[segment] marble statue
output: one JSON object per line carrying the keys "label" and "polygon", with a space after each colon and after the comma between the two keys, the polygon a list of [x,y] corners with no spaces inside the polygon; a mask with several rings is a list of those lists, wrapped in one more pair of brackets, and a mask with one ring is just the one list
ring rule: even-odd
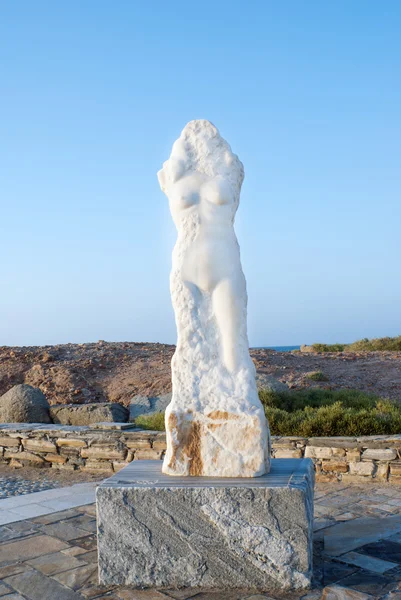
{"label": "marble statue", "polygon": [[173,251],[170,285],[177,329],[177,346],[172,362],[173,397],[166,411],[167,450],[163,465],[164,474],[181,476],[250,477],[259,476],[269,471],[270,441],[268,425],[257,392],[254,366],[250,357],[247,334],[247,300],[246,283],[240,260],[240,251],[233,225],[244,174],[243,165],[213,124],[205,120],[195,120],[188,123],[173,146],[171,154],[158,174],[160,186],[168,198],[172,216],[178,232],[178,238]]}

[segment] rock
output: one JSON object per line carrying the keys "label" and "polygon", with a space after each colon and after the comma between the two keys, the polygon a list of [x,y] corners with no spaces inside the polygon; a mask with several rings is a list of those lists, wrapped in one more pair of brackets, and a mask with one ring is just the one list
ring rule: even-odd
{"label": "rock", "polygon": [[124,459],[127,451],[118,449],[112,445],[102,445],[100,446],[93,446],[89,448],[85,448],[81,450],[81,458],[97,459],[114,460]]}
{"label": "rock", "polygon": [[390,473],[393,475],[400,476],[401,474],[401,462],[394,462],[390,464]]}
{"label": "rock", "polygon": [[277,448],[274,453],[274,457],[277,458],[302,458],[303,454],[301,449],[287,448]]}
{"label": "rock", "polygon": [[345,459],[339,460],[323,460],[322,463],[322,469],[327,472],[335,472],[346,473],[348,470],[348,465]]}
{"label": "rock", "polygon": [[1,446],[12,447],[18,447],[20,444],[20,438],[14,438],[7,436],[3,436],[5,437],[0,437],[0,448]]}
{"label": "rock", "polygon": [[112,464],[114,473],[119,471],[126,466],[127,466],[127,462],[121,461],[113,461]]}
{"label": "rock", "polygon": [[375,475],[374,474],[375,479],[381,480],[383,481],[387,481],[389,472],[389,464],[387,463],[380,463],[377,465],[377,469]]}
{"label": "rock", "polygon": [[329,483],[336,482],[340,479],[336,473],[327,473],[317,472],[316,475],[316,482],[323,483]]}
{"label": "rock", "polygon": [[86,441],[81,439],[67,438],[58,438],[56,441],[56,445],[59,447],[80,448],[86,447]]}
{"label": "rock", "polygon": [[333,457],[343,457],[346,455],[346,451],[342,448],[332,447],[334,448],[328,447],[306,446],[305,451],[305,457],[309,458],[324,459],[329,459]]}
{"label": "rock", "polygon": [[160,459],[162,455],[162,450],[158,451],[154,449],[140,449],[135,451],[134,456],[134,460],[147,460]]}
{"label": "rock", "polygon": [[365,462],[351,462],[349,466],[350,468],[350,474],[353,475],[368,476],[372,476],[374,469],[374,463],[371,461],[367,461]]}
{"label": "rock", "polygon": [[47,400],[41,390],[25,384],[21,384],[13,387],[0,398],[0,423],[52,423],[49,412],[49,405]]}
{"label": "rock", "polygon": [[100,461],[96,460],[87,460],[84,467],[83,466],[83,470],[88,471],[93,471],[91,470],[99,471],[97,470],[108,472],[106,473],[111,473],[113,468],[111,463],[107,461],[101,460]]}
{"label": "rock", "polygon": [[111,431],[125,431],[135,429],[135,427],[133,424],[125,422],[99,422],[95,424],[94,423],[93,428],[95,429]]}
{"label": "rock", "polygon": [[321,600],[375,600],[374,596],[363,593],[353,589],[345,588],[341,586],[337,585],[332,585],[324,588]]}
{"label": "rock", "polygon": [[46,461],[51,463],[54,464],[62,464],[66,463],[67,459],[67,458],[56,453],[49,453],[44,456],[44,457]]}
{"label": "rock", "polygon": [[256,374],[256,381],[258,390],[265,390],[275,392],[284,392],[289,391],[289,386],[272,376],[265,374]]}
{"label": "rock", "polygon": [[238,597],[238,588],[271,592],[303,590],[310,586],[312,573],[313,467],[311,460],[275,459],[271,465],[271,473],[252,480],[242,479],[171,477],[161,474],[161,461],[134,461],[97,488],[98,543],[99,555],[99,577],[101,584],[131,586],[138,588],[189,588],[196,588],[236,590],[231,597]]}
{"label": "rock", "polygon": [[39,453],[48,452],[52,453],[56,453],[57,449],[56,445],[51,442],[44,439],[23,439],[23,446],[24,450],[27,450]]}
{"label": "rock", "polygon": [[269,431],[263,408],[258,396],[255,379],[255,367],[250,357],[247,333],[247,298],[246,283],[241,264],[239,248],[233,225],[244,174],[243,165],[213,125],[204,119],[189,122],[173,146],[171,154],[157,175],[161,188],[168,198],[172,216],[178,231],[178,238],[173,253],[170,287],[177,328],[177,346],[172,362],[172,400],[166,411],[167,449],[162,472],[172,475],[242,477],[259,476],[269,471],[270,457]]}
{"label": "rock", "polygon": [[129,419],[132,423],[139,415],[147,415],[165,411],[172,398],[172,393],[168,393],[160,396],[150,397],[139,395],[133,397],[129,406]]}
{"label": "rock", "polygon": [[75,404],[52,406],[49,410],[54,423],[66,425],[89,425],[104,421],[111,422],[127,422],[129,415],[129,410],[117,403],[100,403],[96,404],[85,404],[79,405]]}
{"label": "rock", "polygon": [[346,451],[346,457],[348,462],[359,462],[361,458],[361,454],[360,450],[355,448],[356,449],[350,449]]}
{"label": "rock", "polygon": [[304,344],[300,346],[300,352],[305,353],[313,353],[314,351],[313,347],[308,345],[304,345]]}
{"label": "rock", "polygon": [[382,461],[390,461],[396,459],[398,455],[396,449],[376,449],[366,449],[362,454],[362,459],[366,459]]}
{"label": "rock", "polygon": [[16,459],[20,462],[25,465],[38,467],[42,467],[46,466],[46,461],[40,456],[34,453],[24,451],[13,455],[6,452],[4,456],[7,458]]}
{"label": "rock", "polygon": [[[86,379],[83,374],[76,373],[75,370],[67,368],[61,365],[55,364],[51,361],[46,361],[42,363],[33,365],[25,374],[25,382],[36,387],[40,387],[44,392],[51,403],[59,403],[62,398],[76,403],[85,402],[96,400],[86,387],[87,383]],[[100,400],[104,399],[102,394]]]}
{"label": "rock", "polygon": [[125,443],[128,449],[151,449],[152,447],[150,440],[151,439],[135,439],[137,440],[129,441],[129,440]]}

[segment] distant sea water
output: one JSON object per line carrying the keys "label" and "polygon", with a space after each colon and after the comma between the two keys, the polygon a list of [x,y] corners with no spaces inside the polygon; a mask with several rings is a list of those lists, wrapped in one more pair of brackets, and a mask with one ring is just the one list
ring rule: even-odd
{"label": "distant sea water", "polygon": [[280,346],[268,347],[264,347],[262,348],[271,349],[280,352],[289,352],[295,350],[300,350],[300,345],[296,345],[298,346]]}

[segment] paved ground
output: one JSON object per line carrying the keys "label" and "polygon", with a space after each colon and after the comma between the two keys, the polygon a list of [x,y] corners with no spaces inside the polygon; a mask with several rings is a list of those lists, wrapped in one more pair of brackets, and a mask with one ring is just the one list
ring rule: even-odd
{"label": "paved ground", "polygon": [[[52,514],[60,511],[78,507],[82,505],[92,504],[95,500],[95,491],[97,484],[96,482],[86,482],[67,487],[57,488],[0,500],[0,525],[6,525],[39,516]],[[0,540],[2,539],[0,527]]]}
{"label": "paved ground", "polygon": [[[200,590],[186,591],[137,591],[124,588],[102,588],[97,585],[97,565],[95,508],[93,504],[94,484],[88,483],[18,498],[0,501],[0,517],[3,524],[0,528],[0,600],[106,600],[185,600],[189,598],[196,600],[261,600],[279,596],[246,592],[208,593]],[[315,516],[315,553],[313,590],[303,595],[286,595],[281,598],[312,600],[401,600],[401,487],[323,485],[319,484],[316,489]]]}

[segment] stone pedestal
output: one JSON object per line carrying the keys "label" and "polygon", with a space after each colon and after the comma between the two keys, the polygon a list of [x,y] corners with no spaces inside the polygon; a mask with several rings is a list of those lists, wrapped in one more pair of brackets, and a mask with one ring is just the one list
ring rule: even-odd
{"label": "stone pedestal", "polygon": [[97,491],[98,542],[99,550],[99,575],[101,584],[131,585],[137,587],[183,588],[200,587],[211,589],[239,588],[265,591],[306,589],[310,584],[312,569],[312,539],[314,474],[312,461],[308,459],[276,459],[271,462],[271,473],[255,478],[169,477],[161,473],[162,461],[135,461],[101,484]]}

